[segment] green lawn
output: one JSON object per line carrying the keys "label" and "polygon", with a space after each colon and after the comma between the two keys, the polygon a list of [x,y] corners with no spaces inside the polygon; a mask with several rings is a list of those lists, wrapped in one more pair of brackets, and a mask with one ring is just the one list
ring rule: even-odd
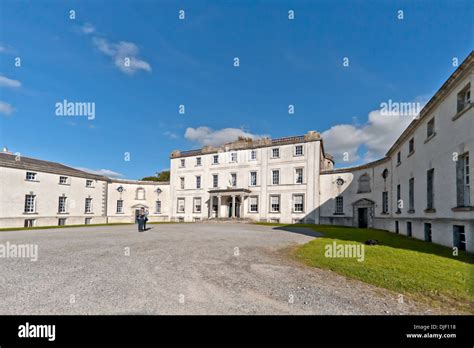
{"label": "green lawn", "polygon": [[[462,312],[474,313],[474,256],[465,252],[459,252],[459,256],[454,256],[451,248],[429,243],[382,230],[318,225],[301,225],[322,233],[325,235],[299,247],[294,250],[294,256],[300,260],[311,266],[328,269],[348,277],[360,280],[374,285],[392,290],[437,307],[449,308]],[[365,246],[365,261],[359,262],[354,258],[330,258],[325,256],[325,246],[334,242],[338,244],[362,244],[368,239],[375,239],[379,241],[379,245],[371,246]],[[280,224],[278,228],[285,228]]]}

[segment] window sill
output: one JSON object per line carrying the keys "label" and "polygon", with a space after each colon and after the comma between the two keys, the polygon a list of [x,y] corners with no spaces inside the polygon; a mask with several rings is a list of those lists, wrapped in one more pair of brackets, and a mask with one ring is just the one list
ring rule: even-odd
{"label": "window sill", "polygon": [[407,157],[408,158],[412,156],[415,152],[414,150],[408,154]]}
{"label": "window sill", "polygon": [[70,184],[68,183],[58,183],[59,185],[66,186],[70,186]]}
{"label": "window sill", "polygon": [[84,186],[87,188],[95,188],[95,186]]}
{"label": "window sill", "polygon": [[401,210],[399,210],[394,213],[396,214],[401,214],[402,213]]}
{"label": "window sill", "polygon": [[84,214],[88,215],[92,215],[95,213],[91,212],[86,212]]}
{"label": "window sill", "polygon": [[271,211],[268,213],[273,214],[279,214],[282,212],[278,211],[271,212],[273,211]]}
{"label": "window sill", "polygon": [[428,209],[425,209],[424,212],[427,213],[436,213],[436,209],[432,208]]}
{"label": "window sill", "polygon": [[381,212],[380,215],[389,215],[389,213],[387,212]]}
{"label": "window sill", "polygon": [[458,207],[454,207],[450,210],[457,212],[455,211],[474,211],[474,206],[456,206]]}
{"label": "window sill", "polygon": [[40,213],[36,212],[24,212],[21,214],[26,215],[37,215]]}
{"label": "window sill", "polygon": [[415,212],[415,210],[413,209],[411,209],[406,212],[409,214],[414,214]]}
{"label": "window sill", "polygon": [[122,212],[116,212],[116,214],[120,215],[124,215],[126,213]]}
{"label": "window sill", "polygon": [[425,144],[435,137],[437,133],[435,132],[432,134],[424,140],[424,142]]}
{"label": "window sill", "polygon": [[398,162],[396,165],[396,167],[399,167],[402,163],[403,162]]}
{"label": "window sill", "polygon": [[67,212],[57,212],[57,215],[69,215],[69,213]]}
{"label": "window sill", "polygon": [[344,213],[333,213],[333,215],[338,216],[343,216],[346,214]]}
{"label": "window sill", "polygon": [[452,121],[454,121],[461,117],[461,116],[473,107],[473,103],[470,103],[468,107],[466,107],[462,110],[458,112],[452,117]]}
{"label": "window sill", "polygon": [[32,180],[26,179],[23,181],[30,182],[34,182],[38,183],[41,181],[37,180]]}

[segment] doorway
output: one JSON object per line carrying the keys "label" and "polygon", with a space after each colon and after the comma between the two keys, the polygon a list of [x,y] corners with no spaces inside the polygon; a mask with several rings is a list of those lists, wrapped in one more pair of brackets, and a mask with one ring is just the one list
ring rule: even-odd
{"label": "doorway", "polygon": [[358,227],[361,228],[367,228],[368,226],[368,208],[358,208]]}

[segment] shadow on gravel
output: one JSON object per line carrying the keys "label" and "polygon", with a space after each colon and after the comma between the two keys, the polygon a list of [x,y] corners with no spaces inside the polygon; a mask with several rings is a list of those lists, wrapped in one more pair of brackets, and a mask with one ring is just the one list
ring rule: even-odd
{"label": "shadow on gravel", "polygon": [[273,229],[277,230],[281,230],[293,233],[301,234],[306,236],[317,237],[322,237],[323,235],[324,234],[315,231],[310,228],[304,227],[299,227],[291,225],[292,226],[284,226],[274,227]]}

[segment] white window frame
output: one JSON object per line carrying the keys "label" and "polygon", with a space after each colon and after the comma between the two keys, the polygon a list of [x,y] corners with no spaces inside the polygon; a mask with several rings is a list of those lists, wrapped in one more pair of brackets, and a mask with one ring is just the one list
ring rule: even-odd
{"label": "white window frame", "polygon": [[65,196],[60,196],[58,200],[58,213],[66,213],[67,211],[67,197]]}
{"label": "white window frame", "polygon": [[31,181],[36,181],[37,179],[36,180],[37,176],[37,173],[35,172],[26,172],[26,179],[24,180]]}
{"label": "white window frame", "polygon": [[342,196],[337,196],[335,199],[335,214],[344,214],[344,197]]}
{"label": "white window frame", "polygon": [[[281,195],[270,195],[269,198],[269,207],[270,213],[280,213],[281,211]],[[274,204],[272,202],[272,198],[278,198],[278,209],[276,210],[273,209]]]}
{"label": "white window frame", "polygon": [[185,161],[186,163],[185,159],[180,159],[180,168],[185,168]]}
{"label": "white window frame", "polygon": [[162,204],[161,199],[160,201],[159,199],[155,201],[155,214],[161,214],[162,210]]}
{"label": "white window frame", "polygon": [[[297,156],[304,156],[304,149],[303,145],[295,145],[295,151],[294,155]],[[301,149],[301,153],[298,153],[298,149]]]}
{"label": "white window frame", "polygon": [[93,213],[92,200],[93,199],[89,197],[85,199],[85,213]]}
{"label": "white window frame", "polygon": [[[181,198],[177,198],[177,213],[185,213],[185,198],[183,197],[179,197]],[[183,209],[181,211],[180,209],[181,205]],[[182,202],[182,205],[179,203]]]}
{"label": "white window frame", "polygon": [[[295,184],[303,184],[304,182],[304,168],[302,167],[297,167],[294,172],[295,174]],[[298,175],[298,171],[301,171],[301,182],[298,180],[300,176]]]}
{"label": "white window frame", "polygon": [[219,175],[217,174],[212,174],[212,187],[214,188],[218,188],[219,186]]}
{"label": "white window frame", "polygon": [[28,194],[24,196],[26,197],[25,198],[24,213],[36,213],[36,195],[32,194]]}
{"label": "white window frame", "polygon": [[183,190],[185,189],[185,177],[180,177],[180,189]]}
{"label": "white window frame", "polygon": [[[271,172],[271,181],[272,185],[280,185],[281,180],[280,169],[272,169]],[[278,176],[278,181],[279,182],[275,183],[275,173],[278,173],[277,178]]]}
{"label": "white window frame", "polygon": [[[258,196],[249,196],[248,211],[250,213],[258,213],[259,211],[259,202]],[[254,199],[256,200],[256,204],[252,204],[252,200]],[[254,205],[256,208],[254,211],[252,208]]]}
{"label": "white window frame", "polygon": [[237,173],[233,172],[235,173],[230,173],[230,178],[231,176],[230,181],[231,187],[237,187],[238,180],[237,179]]}
{"label": "white window frame", "polygon": [[237,163],[238,160],[237,159],[238,157],[237,152],[231,152],[230,155],[230,162],[233,163]]}
{"label": "white window frame", "polygon": [[94,188],[93,184],[93,180],[89,179],[86,179],[86,187],[92,188],[93,186]]}
{"label": "white window frame", "polygon": [[59,184],[63,185],[67,185],[69,182],[69,177],[65,176],[60,176],[59,179]]}
{"label": "white window frame", "polygon": [[[117,199],[116,206],[116,213],[120,214],[123,213],[124,213],[124,208],[123,203],[125,202],[121,199],[119,199],[118,201]],[[119,203],[120,201],[120,205]]]}
{"label": "white window frame", "polygon": [[219,163],[219,156],[220,155],[217,154],[213,155],[213,157],[212,164],[214,165],[218,165]]}
{"label": "white window frame", "polygon": [[201,189],[202,187],[202,182],[201,175],[196,175],[196,189]]}
{"label": "white window frame", "polygon": [[200,157],[196,157],[196,166],[202,166],[202,158]]}
{"label": "white window frame", "polygon": [[[280,148],[278,147],[276,147],[271,149],[271,158],[280,158]],[[275,152],[277,153],[275,156]]]}
{"label": "white window frame", "polygon": [[[250,187],[254,187],[258,185],[258,172],[256,171],[250,171],[249,174],[249,185]],[[253,184],[252,178],[252,174],[255,174],[255,181]]]}
{"label": "white window frame", "polygon": [[251,150],[250,151],[250,159],[248,160],[252,161],[256,161],[257,159],[257,150],[253,149]]}
{"label": "white window frame", "polygon": [[[202,211],[202,198],[200,197],[193,197],[193,213],[201,213]],[[199,204],[196,203],[199,202]],[[199,208],[199,209],[196,208],[200,207]]]}
{"label": "white window frame", "polygon": [[[293,194],[292,199],[293,205],[292,203],[294,213],[304,213],[305,203],[305,195],[303,194]],[[296,197],[301,197],[301,203],[296,203]],[[300,205],[301,205],[301,210],[297,210],[296,208],[297,204]]]}

